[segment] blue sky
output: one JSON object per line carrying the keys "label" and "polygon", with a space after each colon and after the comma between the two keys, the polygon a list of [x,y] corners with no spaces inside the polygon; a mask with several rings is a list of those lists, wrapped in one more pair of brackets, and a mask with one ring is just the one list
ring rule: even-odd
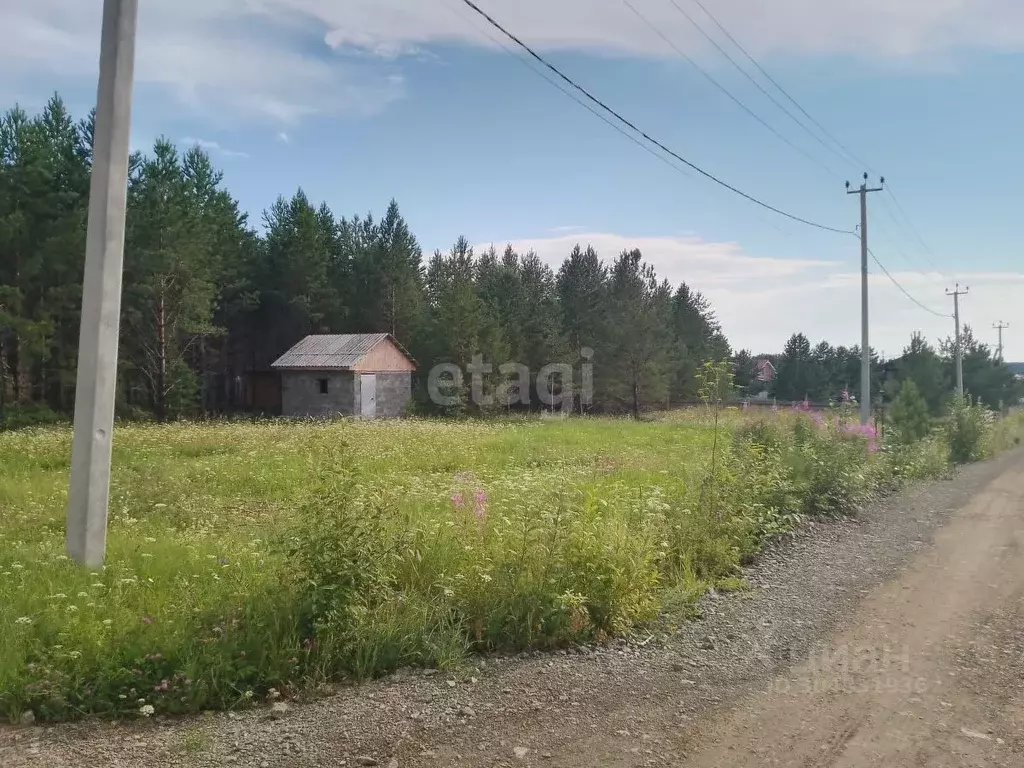
{"label": "blue sky", "polygon": [[[456,0],[143,0],[140,22],[133,140],[143,148],[158,136],[207,145],[231,189],[256,222],[275,196],[301,187],[340,214],[382,210],[394,196],[426,250],[446,247],[461,233],[478,244],[513,242],[557,264],[575,241],[591,242],[607,257],[635,244],[673,283],[684,279],[711,297],[734,344],[769,351],[796,330],[839,343],[855,343],[859,336],[858,243],[851,237],[822,233],[763,211],[702,179],[669,168],[591,115],[480,33],[483,22]],[[904,287],[930,308],[950,311],[943,289],[957,279],[972,286],[962,314],[988,340],[994,320],[1010,321],[1006,356],[1024,359],[1024,277],[1018,228],[1024,160],[1020,147],[1024,113],[1024,9],[1014,0],[958,2],[863,0],[855,6],[842,0],[702,1],[814,117],[886,179],[929,249],[903,223],[892,197],[871,197],[871,248]],[[620,0],[480,0],[480,5],[585,86],[680,154],[769,203],[830,226],[852,228],[859,219],[856,197],[844,195],[843,180],[858,180],[862,168],[825,151],[712,49],[668,0],[629,0],[668,38],[780,133],[831,170],[798,154],[715,89]],[[34,108],[58,89],[80,114],[94,99],[100,0],[70,5],[60,0],[3,0],[0,22],[11,42],[0,48],[2,102]],[[933,338],[950,333],[952,321],[920,311],[872,267],[873,344],[894,355],[916,329]],[[743,64],[747,63],[692,0],[676,1]]]}

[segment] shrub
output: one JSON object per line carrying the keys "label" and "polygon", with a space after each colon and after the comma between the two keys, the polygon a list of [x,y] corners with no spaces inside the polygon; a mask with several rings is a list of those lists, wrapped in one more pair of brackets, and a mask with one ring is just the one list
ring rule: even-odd
{"label": "shrub", "polygon": [[927,404],[913,380],[907,379],[901,385],[892,405],[890,419],[896,442],[903,444],[910,444],[924,439],[931,431],[931,419]]}
{"label": "shrub", "polygon": [[945,432],[950,451],[950,460],[956,464],[964,464],[979,460],[983,457],[985,439],[989,420],[987,412],[979,403],[973,402],[969,397],[955,398],[951,404]]}
{"label": "shrub", "polygon": [[44,404],[33,403],[24,405],[15,405],[0,409],[0,431],[21,429],[26,427],[52,425],[66,421],[65,417],[52,410]]}

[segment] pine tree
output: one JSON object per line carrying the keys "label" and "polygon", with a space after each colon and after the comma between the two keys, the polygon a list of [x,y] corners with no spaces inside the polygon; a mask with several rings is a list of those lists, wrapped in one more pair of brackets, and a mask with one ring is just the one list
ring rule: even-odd
{"label": "pine tree", "polygon": [[[432,366],[439,363],[452,363],[465,373],[478,355],[493,366],[493,361],[506,359],[505,344],[500,330],[489,314],[476,286],[476,266],[472,247],[464,237],[460,237],[446,255],[436,251],[430,262],[426,277],[426,315],[420,349],[420,357]],[[463,378],[461,386],[448,387],[445,393],[458,399],[458,404],[449,410],[456,411],[485,405],[471,401],[470,380]],[[495,376],[494,372],[484,378],[485,393],[493,396]]]}
{"label": "pine tree", "polygon": [[899,386],[899,390],[893,402],[890,414],[890,420],[900,442],[906,444],[914,443],[926,437],[931,430],[931,418],[928,411],[928,406],[913,379],[906,379]]}
{"label": "pine tree", "polygon": [[[212,317],[216,295],[215,280],[217,276],[213,239],[203,221],[200,200],[202,184],[215,185],[215,178],[197,178],[209,164],[198,148],[187,154],[189,167],[196,173],[187,179],[185,167],[175,147],[164,138],[154,144],[153,156],[145,159],[130,195],[130,216],[126,236],[123,320],[121,347],[128,365],[125,372],[134,388],[143,387],[157,420],[163,420],[195,408],[198,389],[197,377],[188,363],[194,345],[203,337],[213,332]],[[129,403],[136,401],[129,388]]]}
{"label": "pine tree", "polygon": [[927,342],[920,333],[914,332],[909,344],[903,351],[902,355],[894,363],[898,385],[908,381],[913,381],[927,405],[929,411],[933,416],[938,416],[945,412],[948,401],[952,391],[952,380],[935,348]]}
{"label": "pine tree", "polygon": [[811,346],[806,336],[800,332],[792,335],[787,342],[777,367],[777,374],[775,382],[775,395],[779,400],[790,401],[802,400],[809,397],[814,373]]}
{"label": "pine tree", "polygon": [[258,370],[265,370],[273,360],[308,334],[335,332],[346,324],[346,313],[340,292],[334,278],[341,258],[342,244],[339,226],[326,205],[315,208],[301,188],[289,201],[281,197],[264,214],[266,233],[262,246],[258,251],[255,284],[260,296],[260,305],[255,317],[256,332],[264,339],[251,365]]}
{"label": "pine tree", "polygon": [[622,252],[612,265],[609,288],[610,346],[610,363],[602,376],[604,394],[612,403],[627,407],[636,419],[642,410],[653,404],[663,403],[667,400],[672,362],[671,352],[672,338],[671,330],[672,290],[668,282],[658,283],[653,267],[642,261],[641,251],[635,250]]}
{"label": "pine tree", "polygon": [[[608,271],[592,247],[588,246],[584,251],[577,244],[561,266],[556,279],[556,289],[561,317],[561,331],[568,349],[568,363],[575,367],[584,362],[589,364],[593,360],[595,370],[611,363],[611,349],[610,328],[606,314],[608,305]],[[590,350],[591,355],[584,359],[584,350]],[[579,405],[581,412],[585,407],[581,398]],[[600,393],[594,393],[596,398],[600,398]]]}
{"label": "pine tree", "polygon": [[691,290],[686,283],[681,283],[674,296],[672,304],[673,317],[672,322],[675,339],[675,375],[672,390],[673,399],[680,401],[694,400],[698,395],[698,374],[707,362],[720,362],[728,359],[730,355],[729,346],[708,300],[699,292]]}

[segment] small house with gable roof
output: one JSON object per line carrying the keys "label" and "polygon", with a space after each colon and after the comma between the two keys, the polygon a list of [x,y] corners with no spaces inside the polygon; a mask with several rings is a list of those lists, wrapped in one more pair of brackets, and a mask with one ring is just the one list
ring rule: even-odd
{"label": "small house with gable roof", "polygon": [[416,363],[406,350],[388,333],[307,336],[274,362],[271,367],[281,376],[281,413],[287,417],[315,417],[354,416],[367,419],[400,417],[405,414],[412,393],[412,374],[416,369]]}

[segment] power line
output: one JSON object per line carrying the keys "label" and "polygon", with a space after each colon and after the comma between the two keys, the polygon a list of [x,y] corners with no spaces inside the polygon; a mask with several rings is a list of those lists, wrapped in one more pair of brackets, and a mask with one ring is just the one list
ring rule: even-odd
{"label": "power line", "polygon": [[488,21],[494,27],[524,50],[532,57],[570,86],[585,96],[588,100],[597,105],[625,125],[669,155],[704,177],[765,209],[787,218],[817,229],[842,234],[851,234],[851,231],[827,226],[795,215],[773,206],[720,179],[677,153],[639,128],[633,123],[595,96],[537,53],[532,48],[506,29],[472,0],[462,0],[462,2]]}
{"label": "power line", "polygon": [[[693,16],[680,6],[676,0],[669,0],[672,6],[712,45],[731,63],[734,68],[748,80],[777,107],[820,144],[845,162],[849,160],[826,143],[818,134],[813,131],[774,96],[728,53],[726,49],[715,40]],[[815,163],[820,165],[833,175],[837,175],[827,166],[814,158]],[[717,19],[711,18],[718,24]]]}
{"label": "power line", "polygon": [[[793,105],[849,158],[870,171],[870,165],[859,158],[841,141],[811,115],[800,102],[776,81],[753,55],[745,49],[742,45],[701,0],[693,0],[702,11],[706,13],[715,25],[779,92],[794,104]],[[931,257],[935,255],[909,217],[890,186],[886,186],[886,190],[905,222],[924,251],[925,259],[932,268],[944,276],[949,276],[939,268]],[[734,66],[771,98],[770,94],[736,63],[692,18],[675,0],[669,0],[683,15],[731,61]],[[801,121],[796,121],[824,146],[828,146],[814,132],[809,130]],[[883,198],[883,206],[900,228],[904,227],[897,218],[891,214]],[[843,157],[829,146],[830,151],[841,157]],[[788,110],[782,110],[787,114],[796,119]],[[773,97],[772,101],[781,106]]]}
{"label": "power line", "polygon": [[935,254],[924,240],[908,215],[891,189],[887,187],[887,191],[897,209],[913,235],[921,246],[929,262],[935,269],[941,273],[941,271],[928,257]]}
{"label": "power line", "polygon": [[[912,268],[924,274],[929,270],[947,278],[950,277],[940,269],[932,260],[927,253],[923,252],[920,253],[923,262],[912,258],[900,247],[896,243],[897,238],[885,230],[892,240],[894,249],[910,264],[913,261]],[[880,199],[882,203],[882,207],[888,217],[905,236],[908,232],[907,228],[893,212],[883,195]],[[922,265],[924,269],[920,268]]]}
{"label": "power line", "polygon": [[[915,253],[912,257],[901,245],[899,238],[879,218],[876,223],[889,239],[892,249],[901,256],[909,268],[924,275],[928,275],[929,269],[933,272],[939,272],[934,266],[930,267]],[[905,228],[901,226],[883,195],[880,199],[884,211],[889,221],[895,225],[901,232],[905,232]]]}
{"label": "power line", "polygon": [[[870,171],[875,172],[868,164],[861,160],[811,115],[807,111],[782,85],[777,82],[728,30],[704,4],[701,0],[693,0],[697,5],[773,86],[777,89],[809,120],[828,138],[854,162]],[[675,5],[675,0],[669,0]]]}
{"label": "power line", "polygon": [[[800,112],[844,153],[847,157],[868,170],[874,172],[870,165],[857,156],[807,111],[744,47],[707,7],[702,0],[693,0],[718,28],[776,89],[792,103]],[[891,189],[887,185],[886,190],[923,250],[926,260],[931,267],[942,275],[949,277],[929,258],[935,254],[924,240]],[[677,0],[668,1],[693,23],[734,65],[771,98],[769,94],[732,59],[678,4]],[[828,147],[816,134],[808,129],[800,120],[796,121],[824,146]],[[842,157],[838,152],[829,147],[836,155]],[[897,225],[902,229],[902,225],[897,219]],[[782,108],[773,97],[772,101]],[[792,117],[796,119],[789,111],[784,109]]]}
{"label": "power line", "polygon": [[[541,71],[531,66],[529,62],[519,56],[503,42],[485,29],[473,24],[478,31],[504,50],[514,59],[530,71],[544,80],[626,138],[671,168],[686,176],[692,176],[686,169],[680,167],[648,145],[641,141],[562,85]],[[452,7],[446,4],[449,10],[465,21],[470,22]]]}
{"label": "power line", "polygon": [[[825,164],[796,145],[749,107],[716,79],[678,46],[660,29],[655,25],[629,0],[622,0],[625,5],[676,52],[683,59],[693,67],[706,79],[744,111],[779,139],[811,162],[817,165],[831,175],[838,178],[838,174]],[[685,16],[685,11],[680,10]]]}
{"label": "power line", "polygon": [[938,317],[948,318],[952,316],[933,310],[922,303],[912,295],[893,277],[882,263],[869,248],[868,251],[874,261],[889,279],[906,297],[920,308],[929,313]]}

